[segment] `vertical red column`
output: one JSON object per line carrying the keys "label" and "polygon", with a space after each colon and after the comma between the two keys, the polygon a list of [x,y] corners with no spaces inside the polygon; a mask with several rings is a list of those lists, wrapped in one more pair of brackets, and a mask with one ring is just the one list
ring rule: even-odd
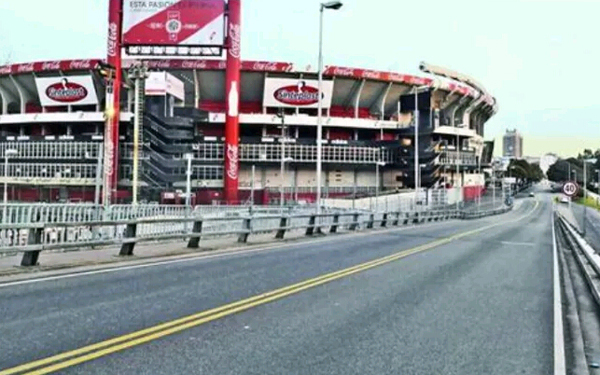
{"label": "vertical red column", "polygon": [[241,62],[240,58],[241,34],[241,0],[228,0],[227,48],[226,71],[226,110],[225,133],[224,172],[224,199],[229,203],[236,203],[238,199],[239,155],[239,109],[240,87],[240,72]]}
{"label": "vertical red column", "polygon": [[115,196],[118,182],[118,154],[120,111],[120,92],[122,76],[121,45],[122,9],[122,0],[110,0],[109,7],[109,18],[107,52],[107,63],[115,68],[115,74],[113,78],[112,87],[107,89],[106,104],[107,121],[105,126],[104,139],[104,176],[105,180],[104,185],[106,191],[104,192],[105,202],[109,201]]}

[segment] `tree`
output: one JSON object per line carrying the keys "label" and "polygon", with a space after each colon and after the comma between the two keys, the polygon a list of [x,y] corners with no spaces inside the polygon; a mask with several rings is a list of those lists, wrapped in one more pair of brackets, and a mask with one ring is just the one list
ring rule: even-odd
{"label": "tree", "polygon": [[508,173],[511,177],[515,177],[522,182],[538,182],[544,178],[543,172],[538,164],[529,164],[526,160],[520,159],[512,159],[509,164],[508,169]]}

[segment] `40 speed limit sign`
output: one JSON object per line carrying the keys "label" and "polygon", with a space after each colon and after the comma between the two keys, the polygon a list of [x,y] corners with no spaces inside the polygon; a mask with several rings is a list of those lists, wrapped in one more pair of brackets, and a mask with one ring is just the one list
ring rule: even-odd
{"label": "40 speed limit sign", "polygon": [[579,187],[577,183],[572,181],[567,181],[569,182],[565,182],[562,188],[562,192],[566,195],[570,197],[572,197],[576,195],[579,189]]}

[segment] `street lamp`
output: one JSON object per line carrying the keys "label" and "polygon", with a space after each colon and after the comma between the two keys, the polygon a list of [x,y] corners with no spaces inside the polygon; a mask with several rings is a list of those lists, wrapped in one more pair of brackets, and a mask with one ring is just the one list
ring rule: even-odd
{"label": "street lamp", "polygon": [[321,208],[321,185],[322,163],[322,92],[323,70],[323,15],[325,9],[338,10],[343,6],[343,3],[339,1],[330,1],[320,4],[319,44],[318,65],[318,105],[317,128],[317,164],[316,168],[317,190],[316,198],[317,208],[317,212],[319,215]]}
{"label": "street lamp", "polygon": [[376,199],[378,203],[378,199],[380,186],[379,168],[381,167],[383,167],[387,164],[386,163],[382,161],[378,161],[377,163],[376,161]]}
{"label": "street lamp", "polygon": [[286,128],[285,121],[285,113],[283,109],[284,108],[280,108],[277,115],[281,120],[281,137],[280,135],[281,151],[280,175],[281,180],[280,189],[280,206],[283,207],[284,203],[284,186],[285,164],[285,132]]}
{"label": "street lamp", "polygon": [[418,176],[419,170],[419,119],[418,99],[418,95],[422,89],[428,90],[430,86],[425,85],[419,86],[414,88],[413,92],[415,96],[415,109],[414,113],[415,119],[415,156],[414,154],[415,162],[414,160],[415,166],[415,190],[418,191],[420,190],[420,177]]}
{"label": "street lamp", "polygon": [[4,163],[4,178],[3,211],[3,215],[2,220],[4,223],[8,223],[7,216],[7,197],[8,175],[8,160],[10,156],[18,155],[18,151],[15,149],[6,149],[4,155],[5,162]]}

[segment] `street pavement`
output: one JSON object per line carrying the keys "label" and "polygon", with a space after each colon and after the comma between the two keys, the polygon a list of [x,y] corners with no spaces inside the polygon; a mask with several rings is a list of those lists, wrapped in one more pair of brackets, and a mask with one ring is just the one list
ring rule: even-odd
{"label": "street pavement", "polygon": [[[74,361],[64,358],[38,366],[40,374],[55,371],[62,374],[503,374],[550,374],[553,365],[552,346],[553,303],[551,213],[550,195],[540,194],[535,198],[526,198],[510,213],[472,221],[450,221],[415,227],[340,236],[248,253],[236,253],[213,258],[199,258],[173,263],[22,284],[0,286],[0,375],[10,374],[6,369],[120,336],[119,342],[73,354]],[[320,278],[270,300],[242,303],[239,312],[208,313],[188,326],[174,322],[181,329],[171,334],[140,333],[141,340],[124,335],[344,269],[405,251],[405,255],[348,272]]]}

